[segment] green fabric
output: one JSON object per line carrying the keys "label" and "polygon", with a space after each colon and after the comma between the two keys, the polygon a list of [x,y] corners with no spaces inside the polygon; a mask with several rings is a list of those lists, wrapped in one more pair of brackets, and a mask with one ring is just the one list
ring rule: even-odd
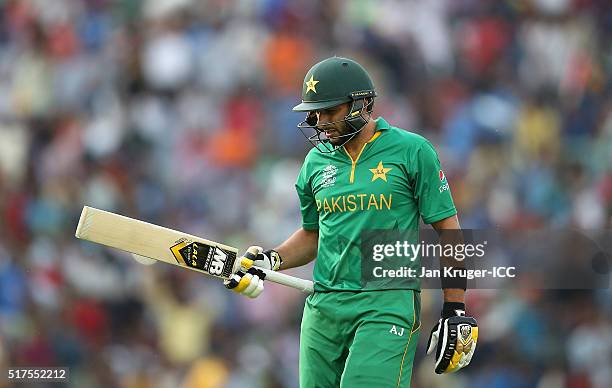
{"label": "green fabric", "polygon": [[[364,232],[371,236],[371,231],[411,231],[414,239],[418,238],[419,217],[426,223],[432,223],[456,214],[450,190],[433,146],[422,136],[391,126],[381,117],[375,121],[380,135],[365,145],[353,168],[353,162],[343,148],[326,155],[314,149],[307,155],[297,180],[296,187],[300,200],[303,228],[307,230],[319,229],[318,255],[314,271],[315,291],[347,290],[374,290],[394,288],[409,289],[421,289],[418,279],[405,279],[401,282],[375,281],[365,281],[369,274],[362,275],[362,267],[366,268],[373,263],[371,251],[361,254]],[[406,260],[405,266],[420,269],[419,259],[412,261]]]}
{"label": "green fabric", "polygon": [[314,293],[307,298],[301,326],[299,371],[301,388],[326,387],[348,387],[352,388],[367,387],[410,387],[412,367],[420,330],[420,292],[411,290],[386,290],[388,291]]}

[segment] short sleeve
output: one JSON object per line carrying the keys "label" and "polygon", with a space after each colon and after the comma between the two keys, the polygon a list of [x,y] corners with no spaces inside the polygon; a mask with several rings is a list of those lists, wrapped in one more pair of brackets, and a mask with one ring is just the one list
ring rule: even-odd
{"label": "short sleeve", "polygon": [[414,190],[420,215],[426,224],[430,224],[457,214],[452,197],[449,185],[445,175],[441,167],[437,154],[433,146],[427,140],[418,148],[414,157],[412,166],[417,169],[414,173]]}
{"label": "short sleeve", "polygon": [[310,177],[307,171],[306,163],[304,163],[299,174],[295,185],[299,198],[302,217],[302,227],[306,230],[315,230],[319,228],[319,219],[315,201],[310,182]]}

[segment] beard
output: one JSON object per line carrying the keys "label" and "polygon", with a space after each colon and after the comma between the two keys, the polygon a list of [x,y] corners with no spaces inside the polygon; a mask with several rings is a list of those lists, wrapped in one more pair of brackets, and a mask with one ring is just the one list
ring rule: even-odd
{"label": "beard", "polygon": [[328,137],[326,132],[325,134],[328,141],[334,146],[338,146],[346,143],[353,131],[346,122],[339,122],[333,126],[324,126],[318,129],[324,132],[326,131],[330,133]]}

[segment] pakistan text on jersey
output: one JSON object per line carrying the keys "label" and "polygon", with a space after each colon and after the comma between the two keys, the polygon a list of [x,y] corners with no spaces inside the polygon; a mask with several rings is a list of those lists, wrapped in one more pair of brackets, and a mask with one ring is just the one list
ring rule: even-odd
{"label": "pakistan text on jersey", "polygon": [[375,210],[379,211],[386,210],[390,210],[392,205],[392,195],[390,192],[387,197],[384,193],[377,196],[376,194],[353,194],[337,196],[331,196],[329,199],[326,197],[316,200],[317,210],[319,212],[327,213],[340,212],[349,212]]}

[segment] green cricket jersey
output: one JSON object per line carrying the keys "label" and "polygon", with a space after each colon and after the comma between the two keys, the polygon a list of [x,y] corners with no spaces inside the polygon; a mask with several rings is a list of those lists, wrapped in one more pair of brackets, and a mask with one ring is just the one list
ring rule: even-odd
{"label": "green cricket jersey", "polygon": [[[365,252],[362,257],[362,236],[373,231],[418,231],[419,217],[429,224],[457,214],[450,190],[434,148],[426,139],[419,135],[391,126],[381,117],[376,120],[376,134],[362,149],[356,160],[352,160],[344,148],[329,154],[323,154],[315,148],[307,155],[297,180],[296,187],[300,200],[302,216],[302,225],[305,230],[319,230],[318,254],[314,271],[315,291],[362,290],[378,290],[392,288],[420,289],[420,282],[416,279],[395,283],[391,280],[364,281],[362,274],[364,263],[372,263],[372,252]],[[420,270],[420,262],[406,259],[405,265]]]}

